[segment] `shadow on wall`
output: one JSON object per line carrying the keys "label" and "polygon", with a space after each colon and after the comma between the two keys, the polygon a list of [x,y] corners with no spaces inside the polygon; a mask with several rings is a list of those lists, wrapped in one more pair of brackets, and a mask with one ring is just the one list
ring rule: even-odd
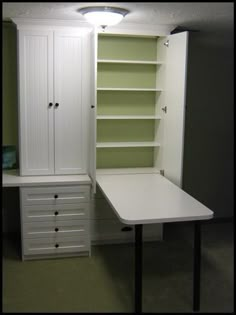
{"label": "shadow on wall", "polygon": [[[190,33],[189,44],[188,67],[188,74],[186,104],[185,146],[184,159],[183,189],[189,193],[215,212],[215,217],[229,217],[233,216],[233,124],[233,36],[224,34],[201,32],[196,33]],[[225,40],[223,36],[228,36]]]}

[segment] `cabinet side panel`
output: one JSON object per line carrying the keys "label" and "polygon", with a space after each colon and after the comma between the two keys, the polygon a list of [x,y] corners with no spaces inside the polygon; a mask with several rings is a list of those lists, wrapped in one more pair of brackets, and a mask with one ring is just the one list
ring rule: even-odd
{"label": "cabinet side panel", "polygon": [[48,31],[19,31],[19,82],[20,86],[19,90],[20,94],[19,101],[20,99],[20,144],[21,148],[20,161],[21,175],[38,175],[53,174],[54,170],[53,133],[53,113],[48,104],[53,101],[52,82],[53,69],[52,68],[52,55],[53,51],[52,32]]}
{"label": "cabinet side panel", "polygon": [[85,64],[88,57],[83,52],[83,34],[72,32],[59,32],[55,32],[54,42],[55,70],[54,74],[55,102],[60,106],[54,107],[55,127],[55,174],[78,174],[85,173],[86,145],[86,138],[85,131],[83,127],[83,108],[86,96],[83,88],[86,80],[86,75],[83,73]]}
{"label": "cabinet side panel", "polygon": [[165,176],[178,186],[182,187],[182,170],[183,156],[184,134],[185,99],[186,83],[187,55],[187,49],[188,33],[186,32],[181,33],[168,36],[170,46],[166,47],[167,53],[166,63],[165,96],[167,110],[164,115],[163,156],[163,168],[165,172]]}

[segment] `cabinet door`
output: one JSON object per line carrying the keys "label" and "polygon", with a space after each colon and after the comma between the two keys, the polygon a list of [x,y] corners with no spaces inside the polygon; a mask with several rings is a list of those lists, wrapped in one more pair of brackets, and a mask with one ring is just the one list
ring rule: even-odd
{"label": "cabinet door", "polygon": [[97,97],[96,88],[97,84],[96,80],[97,76],[97,34],[94,30],[90,35],[91,47],[91,66],[90,70],[91,74],[91,105],[89,119],[89,161],[88,173],[90,177],[92,180],[92,185],[93,193],[97,192],[96,191],[96,133],[97,125],[96,127]]}
{"label": "cabinet door", "polygon": [[53,35],[52,31],[39,31],[21,30],[19,33],[19,104],[20,150],[20,171],[21,175],[45,175],[54,173],[54,158],[53,135],[53,108],[48,105],[53,101]]}
{"label": "cabinet door", "polygon": [[165,91],[165,104],[167,107],[167,111],[164,117],[164,126],[163,149],[163,168],[165,172],[165,176],[175,184],[181,187],[182,185],[182,168],[183,158],[184,136],[185,103],[186,83],[187,61],[187,51],[188,33],[184,32],[168,36],[169,43],[166,49],[166,68]]}
{"label": "cabinet door", "polygon": [[88,62],[89,58],[89,51],[87,51],[87,40],[86,32],[80,31],[58,31],[54,32],[54,63],[55,67],[54,78],[55,96],[54,101],[59,104],[58,107],[54,107],[55,129],[55,174],[80,174],[86,172],[87,142],[86,126],[87,120],[86,110],[89,105],[89,88],[88,83],[89,74],[88,72],[89,66]]}

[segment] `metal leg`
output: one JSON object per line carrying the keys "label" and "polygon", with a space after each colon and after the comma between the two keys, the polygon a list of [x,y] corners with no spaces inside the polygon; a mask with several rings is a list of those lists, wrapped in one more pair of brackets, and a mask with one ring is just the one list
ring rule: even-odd
{"label": "metal leg", "polygon": [[194,225],[194,256],[193,275],[193,311],[199,311],[200,309],[200,287],[201,259],[201,223],[199,222],[195,222]]}
{"label": "metal leg", "polygon": [[142,224],[138,225],[135,225],[135,313],[141,313],[142,311],[142,228]]}

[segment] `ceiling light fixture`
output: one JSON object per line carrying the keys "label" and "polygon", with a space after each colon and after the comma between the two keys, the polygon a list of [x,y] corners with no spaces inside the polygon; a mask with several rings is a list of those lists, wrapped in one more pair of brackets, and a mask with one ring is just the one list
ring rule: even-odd
{"label": "ceiling light fixture", "polygon": [[87,7],[79,9],[78,12],[84,15],[88,22],[96,26],[101,26],[104,30],[106,26],[108,26],[118,24],[129,11],[128,10],[114,7],[100,6],[96,6],[94,7]]}

